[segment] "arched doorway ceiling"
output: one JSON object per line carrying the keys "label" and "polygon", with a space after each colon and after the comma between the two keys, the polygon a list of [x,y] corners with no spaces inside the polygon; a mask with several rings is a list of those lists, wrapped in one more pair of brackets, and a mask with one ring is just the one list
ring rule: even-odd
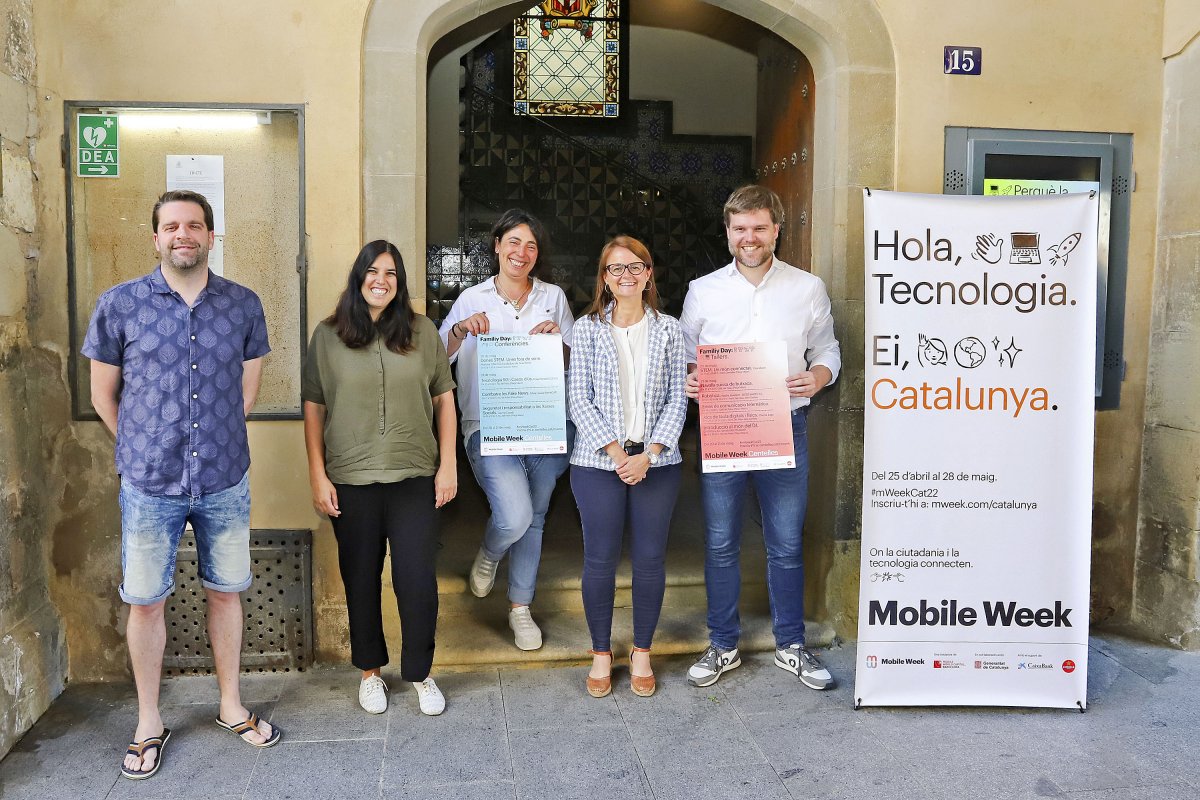
{"label": "arched doorway ceiling", "polygon": [[[816,123],[814,153],[813,269],[825,279],[835,302],[861,298],[862,282],[856,270],[846,270],[862,258],[861,186],[891,188],[894,171],[896,85],[893,49],[886,27],[872,0],[710,0],[713,4],[761,25],[802,51],[812,63],[816,78]],[[497,27],[532,4],[529,0],[515,3],[499,0],[375,0],[366,16],[363,59],[363,241],[383,236],[408,245],[402,248],[423,265],[426,187],[429,180],[457,180],[457,175],[426,176],[426,78],[429,49],[443,36],[482,17],[495,17]],[[425,296],[421,269],[409,273],[410,286],[418,302]]]}

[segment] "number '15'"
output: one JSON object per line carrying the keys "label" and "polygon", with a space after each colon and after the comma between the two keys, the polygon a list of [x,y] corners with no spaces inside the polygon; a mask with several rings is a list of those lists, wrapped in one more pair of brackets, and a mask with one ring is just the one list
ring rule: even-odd
{"label": "number '15'", "polygon": [[950,51],[951,61],[948,72],[973,72],[975,67],[975,51],[972,49],[953,49]]}

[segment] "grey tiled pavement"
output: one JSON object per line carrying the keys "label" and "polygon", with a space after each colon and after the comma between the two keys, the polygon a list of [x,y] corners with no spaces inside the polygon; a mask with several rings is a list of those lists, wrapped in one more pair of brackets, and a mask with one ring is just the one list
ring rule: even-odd
{"label": "grey tiled pavement", "polygon": [[137,783],[119,778],[117,766],[135,719],[131,686],[73,685],[0,764],[0,798],[269,798],[410,798],[414,800],[621,800],[625,798],[770,800],[790,798],[1076,798],[1080,800],[1177,800],[1200,797],[1200,653],[1182,653],[1106,635],[1091,642],[1088,711],[1005,709],[852,709],[853,645],[826,650],[825,658],[842,685],[826,694],[810,691],[773,665],[769,654],[755,654],[709,689],[691,689],[682,678],[688,660],[658,659],[659,692],[648,700],[631,695],[627,670],[619,670],[612,697],[596,700],[583,692],[585,668],[495,669],[439,676],[449,709],[437,719],[421,716],[414,691],[386,670],[394,691],[389,713],[372,717],[357,709],[355,671],[329,668],[278,676],[247,676],[243,683],[247,703],[285,728],[285,739],[275,749],[255,750],[214,725],[214,684],[208,678],[176,678],[164,684],[164,716],[175,731],[158,777]]}

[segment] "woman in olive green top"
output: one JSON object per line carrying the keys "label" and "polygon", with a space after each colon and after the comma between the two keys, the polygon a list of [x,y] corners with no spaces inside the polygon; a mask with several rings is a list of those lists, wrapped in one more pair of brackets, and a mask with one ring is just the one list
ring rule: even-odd
{"label": "woman in olive green top", "polygon": [[392,579],[402,624],[401,677],[415,686],[423,713],[434,715],[442,713],[446,701],[429,675],[433,658],[438,599],[434,562],[436,550],[436,510],[457,494],[454,387],[446,352],[432,322],[412,312],[401,255],[394,245],[380,239],[365,246],[355,260],[345,288],[332,315],[316,327],[308,350],[302,387],[305,436],[314,508],[330,517],[338,544],[339,564],[347,598],[352,661],[362,672],[358,698],[365,711],[381,714],[388,706],[387,689],[379,670],[389,662],[380,609],[382,571],[386,549],[391,548]]}

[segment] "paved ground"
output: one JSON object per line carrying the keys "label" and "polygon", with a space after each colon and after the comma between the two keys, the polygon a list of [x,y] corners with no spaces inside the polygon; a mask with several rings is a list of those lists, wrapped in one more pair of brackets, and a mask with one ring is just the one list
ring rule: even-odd
{"label": "paved ground", "polygon": [[348,669],[322,669],[279,676],[249,676],[245,682],[248,702],[285,728],[285,740],[272,750],[253,750],[214,725],[213,682],[206,678],[172,678],[164,689],[165,718],[175,730],[159,776],[138,784],[118,777],[117,766],[135,720],[130,686],[73,685],[0,765],[0,798],[405,798],[437,800],[683,798],[763,800],[778,798],[1103,798],[1110,800],[1200,797],[1200,653],[1180,653],[1112,637],[1092,640],[1088,713],[1054,710],[942,709],[852,710],[853,646],[829,650],[826,659],[843,684],[831,693],[810,692],[760,654],[707,690],[690,689],[682,678],[686,660],[659,659],[660,689],[650,700],[632,696],[624,671],[613,695],[597,701],[583,693],[584,668],[485,670],[440,676],[450,706],[441,718],[422,717],[410,686],[397,684],[389,713],[373,718],[357,709],[355,673]]}

